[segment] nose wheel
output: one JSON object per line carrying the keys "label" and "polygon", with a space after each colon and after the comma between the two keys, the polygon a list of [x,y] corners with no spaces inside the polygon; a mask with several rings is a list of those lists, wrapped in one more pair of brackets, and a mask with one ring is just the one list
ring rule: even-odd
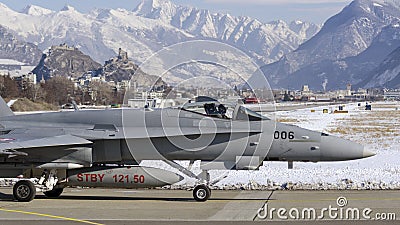
{"label": "nose wheel", "polygon": [[190,177],[198,180],[199,185],[195,186],[194,190],[193,191],[193,196],[196,201],[200,202],[204,202],[208,200],[210,198],[211,194],[211,190],[208,186],[208,185],[212,185],[221,180],[222,179],[226,178],[226,176],[213,182],[210,182],[210,175],[208,171],[206,170],[202,170],[202,172],[198,175],[197,175],[190,171],[190,167],[191,169],[194,162],[195,161],[190,161],[189,167],[187,168],[186,168],[175,162],[174,161],[164,160],[164,162],[173,167],[177,169],[181,172]]}
{"label": "nose wheel", "polygon": [[209,187],[203,184],[195,187],[193,191],[193,196],[196,201],[203,202],[207,201],[210,197],[211,195],[211,191]]}

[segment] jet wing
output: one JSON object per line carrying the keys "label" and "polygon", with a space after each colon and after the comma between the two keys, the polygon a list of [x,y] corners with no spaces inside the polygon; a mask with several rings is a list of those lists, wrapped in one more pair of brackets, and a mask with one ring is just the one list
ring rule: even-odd
{"label": "jet wing", "polygon": [[15,155],[13,156],[22,155],[28,155],[22,150],[26,149],[39,148],[45,147],[66,146],[84,145],[92,144],[92,142],[82,138],[71,135],[64,135],[49,137],[30,137],[23,134],[9,134],[5,135],[0,135],[0,155]]}

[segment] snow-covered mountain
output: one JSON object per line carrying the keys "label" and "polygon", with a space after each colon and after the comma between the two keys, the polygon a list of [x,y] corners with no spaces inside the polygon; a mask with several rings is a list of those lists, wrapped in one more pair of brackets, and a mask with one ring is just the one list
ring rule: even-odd
{"label": "snow-covered mountain", "polygon": [[37,16],[45,15],[53,13],[53,11],[51,10],[40,7],[33,5],[28,5],[20,12],[28,15]]}
{"label": "snow-covered mountain", "polygon": [[317,33],[320,27],[314,24],[300,21],[294,21],[289,25],[282,21],[275,21],[268,23],[263,23],[255,19],[248,17],[235,17],[228,14],[212,13],[208,10],[204,10],[191,7],[175,5],[169,1],[163,0],[147,0],[138,5],[134,12],[139,16],[160,21],[192,35],[197,38],[202,38],[219,40],[233,45],[245,51],[258,60],[265,63],[276,61],[285,54],[297,48],[297,46],[310,38]]}
{"label": "snow-covered mountain", "polygon": [[400,46],[390,54],[378,67],[371,71],[368,77],[359,85],[368,88],[375,87],[396,88],[400,88]]}
{"label": "snow-covered mountain", "polygon": [[319,25],[298,21],[288,24],[282,21],[277,21],[269,23],[264,23],[248,17],[235,17],[228,14],[214,13],[208,11],[186,6],[178,6],[167,0],[144,0],[132,12],[125,9],[97,9],[87,13],[81,13],[68,5],[59,11],[55,11],[32,5],[28,6],[19,13],[0,3],[0,25],[5,26],[21,39],[38,45],[40,49],[45,50],[51,46],[63,43],[79,48],[84,53],[89,55],[98,62],[104,61],[115,55],[119,48],[127,49],[128,54],[135,62],[139,63],[144,61],[155,52],[167,46],[184,41],[197,39],[214,40],[232,45],[242,50],[251,56],[261,65],[275,61],[285,54],[294,50],[302,43],[311,37],[319,30]]}
{"label": "snow-covered mountain", "polygon": [[36,45],[22,41],[18,40],[9,30],[4,27],[0,25],[0,59],[4,59],[15,60],[22,64],[29,65],[36,65],[39,61],[41,57],[42,53],[40,49]]}
{"label": "snow-covered mountain", "polygon": [[302,84],[309,84],[312,89],[322,89],[322,84],[327,82],[327,89],[333,89],[342,88],[348,83],[356,84],[364,80],[370,70],[374,69],[390,52],[400,46],[399,38],[400,6],[399,1],[385,0],[355,0],[346,7],[339,13],[328,20],[317,34],[294,51],[286,55],[279,61],[263,67],[263,71],[271,82],[272,86],[299,89]]}

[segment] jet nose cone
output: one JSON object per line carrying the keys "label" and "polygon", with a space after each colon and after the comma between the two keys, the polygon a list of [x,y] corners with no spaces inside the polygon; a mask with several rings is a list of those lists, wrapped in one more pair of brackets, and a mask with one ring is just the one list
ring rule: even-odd
{"label": "jet nose cone", "polygon": [[366,150],[363,145],[347,140],[340,138],[332,136],[322,137],[321,141],[323,144],[322,146],[321,157],[323,161],[337,161],[352,160],[365,158],[370,157],[376,154],[370,151],[371,150]]}
{"label": "jet nose cone", "polygon": [[369,150],[365,149],[363,151],[363,158],[371,157],[376,155],[377,154]]}

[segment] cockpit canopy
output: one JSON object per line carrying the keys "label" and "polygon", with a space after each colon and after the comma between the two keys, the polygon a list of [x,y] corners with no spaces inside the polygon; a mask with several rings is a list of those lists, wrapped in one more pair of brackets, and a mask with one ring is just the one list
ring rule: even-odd
{"label": "cockpit canopy", "polygon": [[217,101],[205,101],[203,102],[189,102],[183,105],[181,109],[211,117],[223,119],[234,120],[257,121],[266,120],[270,119],[262,115],[247,108],[240,104],[223,104]]}

